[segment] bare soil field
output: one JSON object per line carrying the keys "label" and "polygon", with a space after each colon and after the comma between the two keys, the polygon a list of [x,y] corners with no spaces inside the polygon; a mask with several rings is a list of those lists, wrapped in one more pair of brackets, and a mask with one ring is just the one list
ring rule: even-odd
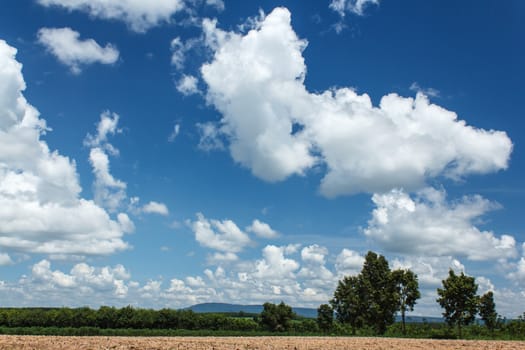
{"label": "bare soil field", "polygon": [[430,340],[386,338],[326,337],[158,337],[67,337],[45,336],[6,336],[0,335],[0,349],[22,349],[26,350],[33,349],[68,349],[91,350],[100,349],[123,350],[213,350],[341,350],[345,349],[360,350],[385,349],[398,350],[432,349],[441,350],[449,350],[453,349],[470,350],[525,350],[525,341],[488,341],[466,340]]}

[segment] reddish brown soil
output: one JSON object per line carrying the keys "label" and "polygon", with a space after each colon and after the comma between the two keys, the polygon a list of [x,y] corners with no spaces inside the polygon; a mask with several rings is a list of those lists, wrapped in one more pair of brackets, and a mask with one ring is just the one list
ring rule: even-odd
{"label": "reddish brown soil", "polygon": [[429,350],[433,349],[442,350],[525,350],[525,341],[482,341],[452,340],[418,340],[414,339],[335,337],[158,337],[65,337],[43,336],[0,336],[0,349],[40,349],[44,350],[53,349],[68,349],[91,350],[99,349],[126,350],[136,349],[153,350],[290,350],[344,350],[349,349],[356,350],[385,349],[398,350]]}

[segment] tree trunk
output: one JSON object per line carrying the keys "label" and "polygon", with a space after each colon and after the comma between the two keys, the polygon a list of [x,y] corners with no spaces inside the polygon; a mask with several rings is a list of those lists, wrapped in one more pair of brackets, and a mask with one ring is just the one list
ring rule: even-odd
{"label": "tree trunk", "polygon": [[402,308],[401,312],[402,320],[402,332],[404,336],[406,334],[405,321],[405,312]]}

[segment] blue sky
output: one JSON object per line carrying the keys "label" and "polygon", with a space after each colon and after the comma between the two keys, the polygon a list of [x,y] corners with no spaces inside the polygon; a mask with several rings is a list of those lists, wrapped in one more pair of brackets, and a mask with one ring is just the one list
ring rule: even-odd
{"label": "blue sky", "polygon": [[340,277],[358,272],[368,249],[385,255],[393,268],[410,268],[418,274],[423,296],[413,314],[440,315],[435,293],[450,268],[476,276],[480,292],[494,290],[498,311],[509,318],[524,312],[515,305],[525,305],[525,232],[520,220],[525,193],[522,136],[523,63],[525,59],[523,5],[521,1],[403,1],[357,0],[236,2],[216,0],[95,1],[75,0],[4,1],[0,15],[0,293],[4,306],[94,306],[183,307],[200,302],[258,303],[282,300],[292,305],[315,307],[329,300]]}

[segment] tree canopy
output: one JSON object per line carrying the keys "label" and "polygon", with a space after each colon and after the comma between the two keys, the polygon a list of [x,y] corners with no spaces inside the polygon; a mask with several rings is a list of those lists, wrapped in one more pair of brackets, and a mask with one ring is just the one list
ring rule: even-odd
{"label": "tree canopy", "polygon": [[457,276],[454,271],[450,268],[448,278],[442,281],[443,287],[437,289],[438,297],[437,302],[444,308],[443,317],[450,326],[457,325],[458,334],[461,338],[461,327],[472,323],[475,319],[478,309],[479,298],[476,293],[478,288],[474,277],[466,276],[463,272]]}

